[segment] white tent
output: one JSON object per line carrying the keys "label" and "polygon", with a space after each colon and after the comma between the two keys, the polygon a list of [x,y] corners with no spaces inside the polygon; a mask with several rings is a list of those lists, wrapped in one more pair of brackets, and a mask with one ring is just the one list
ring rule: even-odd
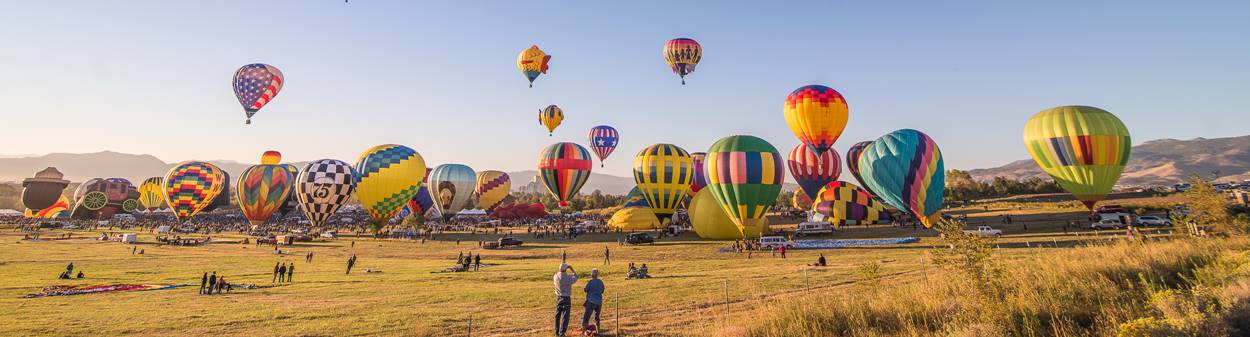
{"label": "white tent", "polygon": [[0,216],[22,216],[23,212],[11,209],[0,209]]}
{"label": "white tent", "polygon": [[465,209],[456,214],[459,216],[483,216],[487,215],[487,211],[480,209]]}

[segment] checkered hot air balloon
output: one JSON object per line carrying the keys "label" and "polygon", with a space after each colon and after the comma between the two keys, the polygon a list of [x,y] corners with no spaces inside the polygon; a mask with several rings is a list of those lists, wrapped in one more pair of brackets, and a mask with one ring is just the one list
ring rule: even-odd
{"label": "checkered hot air balloon", "polygon": [[342,161],[331,159],[321,159],[309,163],[298,175],[295,183],[296,189],[294,194],[300,208],[312,225],[319,226],[325,223],[348,199],[354,191],[356,183],[356,176],[355,169],[350,165]]}
{"label": "checkered hot air balloon", "polygon": [[818,154],[805,144],[798,144],[790,151],[787,163],[791,174],[795,179],[803,193],[811,200],[815,199],[820,188],[837,179],[840,174],[840,160],[836,151],[827,151],[822,154]]}
{"label": "checkered hot air balloon", "polygon": [[591,150],[595,152],[596,156],[600,159],[601,167],[603,167],[603,162],[614,150],[618,143],[619,135],[616,129],[607,125],[600,125],[591,128],[588,135],[590,143]]}
{"label": "checkered hot air balloon", "polygon": [[373,147],[365,151],[359,158],[356,165],[356,193],[359,200],[373,221],[377,223],[384,223],[391,219],[417,192],[422,184],[422,178],[425,174],[426,167],[422,156],[414,150],[402,145],[386,144]]}
{"label": "checkered hot air balloon", "polygon": [[697,41],[687,38],[677,38],[667,42],[663,50],[663,55],[666,62],[670,67],[673,72],[681,77],[682,84],[685,85],[685,76],[693,72],[701,59],[702,53],[701,45]]}
{"label": "checkered hot air balloon", "polygon": [[835,90],[829,87],[821,85],[808,85],[795,90],[787,96],[783,106],[784,116],[788,125],[801,142],[809,146],[818,154],[828,151],[840,136],[846,126],[848,118],[848,108],[845,98]]}
{"label": "checkered hot air balloon", "polygon": [[181,221],[186,221],[203,210],[218,197],[228,182],[224,171],[212,164],[206,162],[188,161],[179,164],[169,170],[164,178],[164,188],[166,195],[166,202],[177,218]]}
{"label": "checkered hot air balloon", "polygon": [[674,212],[680,207],[690,191],[690,185],[693,180],[693,161],[685,150],[675,145],[669,144],[655,144],[642,150],[635,156],[633,173],[637,187],[655,215],[662,222],[671,217]]}
{"label": "checkered hot air balloon", "polygon": [[575,196],[591,174],[592,164],[589,151],[577,144],[568,142],[560,142],[547,147],[540,153],[538,165],[539,173],[538,177],[554,197],[558,200],[561,207],[568,206],[568,201]]}
{"label": "checkered hot air balloon", "polygon": [[274,66],[258,63],[241,66],[235,73],[233,80],[233,88],[237,98],[244,109],[247,117],[245,124],[250,124],[255,113],[272,101],[282,88],[284,83],[284,77],[281,71]]}

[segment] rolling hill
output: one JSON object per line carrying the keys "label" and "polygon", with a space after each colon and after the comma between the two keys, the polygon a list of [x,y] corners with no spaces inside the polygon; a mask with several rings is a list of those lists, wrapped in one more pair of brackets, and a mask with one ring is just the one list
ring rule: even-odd
{"label": "rolling hill", "polygon": [[[1221,138],[1198,138],[1187,140],[1165,139],[1148,141],[1133,147],[1130,159],[1120,180],[1120,185],[1168,185],[1183,181],[1189,174],[1199,174],[1205,177],[1217,176],[1217,181],[1225,181],[1250,179],[1250,136]],[[1030,158],[1013,162],[994,168],[969,170],[973,178],[979,180],[989,180],[999,176],[1014,179],[1024,179],[1032,177],[1049,178]]]}

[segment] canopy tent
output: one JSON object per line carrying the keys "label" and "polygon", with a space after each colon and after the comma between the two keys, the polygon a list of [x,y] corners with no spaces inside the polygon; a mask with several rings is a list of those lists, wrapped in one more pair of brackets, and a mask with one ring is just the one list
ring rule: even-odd
{"label": "canopy tent", "polygon": [[465,209],[457,213],[458,216],[483,216],[487,215],[487,211],[480,209]]}

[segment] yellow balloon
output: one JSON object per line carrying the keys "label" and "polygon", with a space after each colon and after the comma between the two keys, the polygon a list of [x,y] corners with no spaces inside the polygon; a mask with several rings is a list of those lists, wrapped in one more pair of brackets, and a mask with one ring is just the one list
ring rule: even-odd
{"label": "yellow balloon", "polygon": [[792,131],[801,142],[807,145],[818,154],[822,154],[830,149],[842,133],[847,123],[849,111],[845,98],[834,89],[821,85],[808,85],[795,90],[786,98],[783,109],[785,118]]}
{"label": "yellow balloon", "polygon": [[414,150],[402,145],[386,144],[376,146],[367,150],[358,158],[356,166],[357,184],[355,191],[358,199],[372,219],[376,222],[384,223],[394,216],[402,207],[410,201],[420,188],[426,170],[426,166],[422,156]]}
{"label": "yellow balloon", "polygon": [[628,230],[632,231],[637,230],[651,230],[660,228],[661,224],[655,215],[649,208],[637,207],[629,207],[616,211],[608,222],[608,227],[613,229]]}
{"label": "yellow balloon", "polygon": [[547,128],[549,132],[549,136],[553,133],[555,128],[559,126],[564,118],[564,113],[557,105],[550,105],[549,106],[539,111],[539,120],[540,124]]}
{"label": "yellow balloon", "polygon": [[1026,146],[1036,163],[1062,187],[1091,209],[1097,201],[1103,200],[1117,182],[1130,156],[1131,137],[1125,125],[1114,115],[1102,109],[1086,106],[1062,106],[1038,112],[1026,123],[1023,138]]}
{"label": "yellow balloon", "polygon": [[669,144],[655,144],[644,149],[637,154],[634,161],[634,176],[637,187],[653,212],[660,218],[668,218],[680,207],[690,188],[694,178],[694,162],[690,155],[682,148]]}
{"label": "yellow balloon", "polygon": [[760,237],[763,231],[765,218],[753,219],[747,221],[749,232],[745,233],[732,221],[715,199],[710,190],[702,189],[693,196],[687,209],[693,229],[700,238],[715,240],[732,240],[747,237]]}
{"label": "yellow balloon", "polygon": [[476,193],[478,197],[478,208],[488,211],[488,212],[493,210],[502,203],[509,194],[510,188],[510,178],[508,174],[502,171],[490,170],[478,172],[476,179]]}

